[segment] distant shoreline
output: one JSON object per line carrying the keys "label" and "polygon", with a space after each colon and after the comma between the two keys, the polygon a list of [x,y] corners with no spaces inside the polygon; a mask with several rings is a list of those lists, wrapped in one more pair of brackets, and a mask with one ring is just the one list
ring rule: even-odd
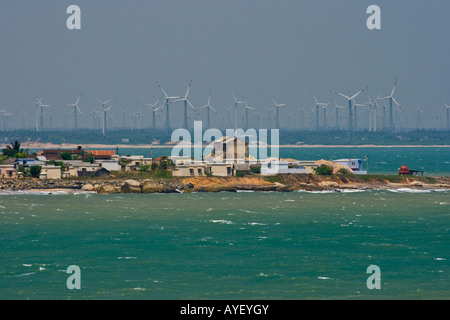
{"label": "distant shoreline", "polygon": [[[137,149],[142,148],[148,148],[146,149],[155,148],[172,148],[177,144],[166,144],[162,145],[146,144],[118,144],[114,145],[104,144],[82,144],[84,143],[76,144],[70,143],[54,144],[52,143],[22,142],[21,146],[25,149],[74,149],[81,145],[83,149],[100,149],[131,148]],[[406,148],[404,147],[413,148],[438,148],[436,147],[445,148],[450,148],[450,145],[375,145],[371,144],[359,145],[336,145],[306,144],[298,145],[287,144],[278,146],[281,148],[351,148]],[[2,144],[0,148],[4,148],[9,144]]]}

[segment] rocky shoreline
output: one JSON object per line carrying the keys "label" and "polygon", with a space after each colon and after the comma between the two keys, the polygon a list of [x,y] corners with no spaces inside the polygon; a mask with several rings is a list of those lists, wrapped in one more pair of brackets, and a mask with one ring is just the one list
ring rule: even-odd
{"label": "rocky shoreline", "polygon": [[300,175],[283,175],[267,177],[258,176],[236,177],[202,177],[158,179],[91,179],[75,180],[71,179],[51,180],[25,179],[0,179],[0,191],[64,190],[69,191],[95,192],[101,194],[128,193],[180,193],[203,192],[215,192],[226,191],[230,192],[245,191],[265,191],[286,192],[298,190],[313,191],[353,189],[398,189],[403,188],[426,189],[450,189],[450,177],[431,178],[413,177],[408,177],[392,179],[380,177],[365,179],[355,176],[323,176],[298,174]]}

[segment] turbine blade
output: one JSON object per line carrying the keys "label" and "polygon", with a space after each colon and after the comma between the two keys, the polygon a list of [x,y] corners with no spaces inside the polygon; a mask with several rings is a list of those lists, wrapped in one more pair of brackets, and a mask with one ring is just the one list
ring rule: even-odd
{"label": "turbine blade", "polygon": [[332,91],[332,92],[345,98],[348,100],[351,100],[350,97],[347,96],[343,94],[336,91]]}

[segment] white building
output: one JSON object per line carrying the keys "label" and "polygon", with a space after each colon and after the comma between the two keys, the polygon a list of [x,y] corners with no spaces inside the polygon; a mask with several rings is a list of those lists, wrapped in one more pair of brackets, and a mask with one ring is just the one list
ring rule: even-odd
{"label": "white building", "polygon": [[340,159],[336,160],[333,160],[333,162],[339,164],[344,165],[348,167],[352,170],[354,174],[367,174],[367,171],[363,170],[362,165],[362,160],[360,159]]}

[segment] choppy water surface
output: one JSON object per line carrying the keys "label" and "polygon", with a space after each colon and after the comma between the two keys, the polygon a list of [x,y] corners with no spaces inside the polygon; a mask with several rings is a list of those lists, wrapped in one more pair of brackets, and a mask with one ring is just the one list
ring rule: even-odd
{"label": "choppy water surface", "polygon": [[[450,232],[450,192],[425,190],[418,192],[405,189],[396,192],[381,190],[354,192],[310,192],[268,193],[262,192],[171,194],[128,194],[102,195],[82,193],[74,194],[16,193],[0,194],[0,299],[446,299],[450,298],[449,264]],[[381,268],[381,290],[368,290],[366,268],[373,263]],[[68,265],[78,265],[81,270],[81,290],[69,290],[66,285]]]}

